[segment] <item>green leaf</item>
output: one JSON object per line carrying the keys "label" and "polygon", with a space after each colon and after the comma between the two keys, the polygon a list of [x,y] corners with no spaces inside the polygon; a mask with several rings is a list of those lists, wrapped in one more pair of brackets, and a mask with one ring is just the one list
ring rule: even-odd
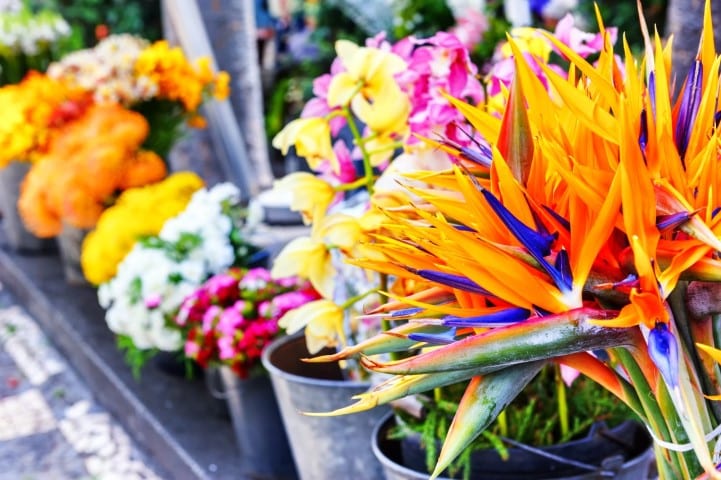
{"label": "green leaf", "polygon": [[437,463],[431,478],[435,478],[443,472],[457,456],[481,434],[507,405],[513,400],[543,367],[544,362],[538,361],[519,365],[480,377],[474,377],[469,384],[459,406],[449,430]]}

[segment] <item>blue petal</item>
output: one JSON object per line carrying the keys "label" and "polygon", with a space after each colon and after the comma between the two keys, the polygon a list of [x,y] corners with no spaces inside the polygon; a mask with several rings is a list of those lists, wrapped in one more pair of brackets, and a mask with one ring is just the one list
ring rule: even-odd
{"label": "blue petal", "polygon": [[466,277],[447,273],[424,269],[413,269],[409,267],[405,267],[410,271],[428,280],[461,290],[487,295],[492,295],[492,294],[471,280]]}
{"label": "blue petal", "polygon": [[651,71],[649,74],[648,83],[649,98],[650,98],[653,117],[656,118],[656,102],[655,79],[655,72]]}
{"label": "blue petal", "polygon": [[401,309],[393,311],[389,314],[391,318],[406,317],[414,315],[423,311],[425,308],[415,307],[411,307],[409,308]]}
{"label": "blue petal", "polygon": [[530,311],[526,309],[516,307],[512,307],[498,312],[471,317],[446,316],[441,319],[446,326],[463,327],[496,327],[510,325],[526,319],[530,316]]}
{"label": "blue petal", "polygon": [[550,214],[563,226],[565,230],[570,232],[570,222],[559,214],[549,207],[545,205],[542,205],[542,209],[543,208]]}
{"label": "blue petal", "polygon": [[648,351],[650,357],[657,367],[669,387],[672,389],[678,386],[679,364],[679,359],[678,344],[674,336],[668,329],[667,325],[663,323],[659,323],[650,332],[648,338]]}
{"label": "blue petal", "polygon": [[703,77],[703,67],[700,60],[696,60],[692,65],[687,77],[683,95],[680,106],[675,133],[675,139],[682,161],[686,151],[693,124],[696,118],[701,99],[701,92]]}
{"label": "blue petal", "polygon": [[437,334],[421,333],[412,333],[407,336],[410,340],[421,342],[444,345],[453,343],[456,338],[456,328],[451,328],[446,332]]}
{"label": "blue petal", "polygon": [[572,283],[546,261],[544,257],[549,254],[551,245],[555,239],[555,236],[541,234],[532,229],[519,220],[492,194],[486,189],[481,189],[482,194],[499,218],[511,232],[528,250],[533,257],[549,275],[559,289],[564,292],[568,292],[572,290]]}
{"label": "blue petal", "polygon": [[470,232],[476,232],[478,231],[470,227],[460,224],[451,224],[456,230]]}
{"label": "blue petal", "polygon": [[555,269],[559,272],[562,278],[568,285],[572,285],[573,281],[573,278],[571,270],[569,257],[567,251],[563,247],[557,254],[554,264]]}
{"label": "blue petal", "polygon": [[648,129],[647,114],[645,108],[641,113],[640,129],[639,138],[639,144],[643,153],[645,154],[648,140]]}
{"label": "blue petal", "polygon": [[666,215],[661,215],[657,216],[656,221],[657,228],[662,232],[670,229],[674,229],[682,225],[690,220],[693,215],[695,215],[695,212],[677,212],[677,213]]}

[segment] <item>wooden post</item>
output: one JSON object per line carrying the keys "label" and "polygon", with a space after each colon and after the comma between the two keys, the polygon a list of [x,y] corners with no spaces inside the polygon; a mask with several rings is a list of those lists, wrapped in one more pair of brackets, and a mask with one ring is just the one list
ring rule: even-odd
{"label": "wooden post", "polygon": [[[234,92],[230,101],[210,101],[203,107],[215,152],[228,180],[240,186],[244,200],[248,200],[270,186],[273,179],[267,155],[267,143],[265,138],[261,91],[255,39],[253,3],[242,0],[162,0],[164,29],[168,38],[177,42],[191,59],[203,56],[210,57],[212,69],[227,69],[233,78],[232,88]],[[202,13],[198,3],[203,6]]]}

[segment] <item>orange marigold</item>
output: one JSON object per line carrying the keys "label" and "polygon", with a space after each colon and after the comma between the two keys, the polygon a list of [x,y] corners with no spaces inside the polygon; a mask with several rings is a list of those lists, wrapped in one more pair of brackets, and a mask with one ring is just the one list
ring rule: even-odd
{"label": "orange marigold", "polygon": [[79,228],[92,228],[105,208],[112,204],[119,193],[124,189],[155,182],[164,178],[167,172],[162,159],[152,152],[139,150],[148,133],[148,123],[142,115],[114,104],[90,106],[82,117],[64,126],[50,144],[47,152],[31,169],[22,185],[18,208],[27,228],[39,236],[46,237],[59,234],[64,222]]}

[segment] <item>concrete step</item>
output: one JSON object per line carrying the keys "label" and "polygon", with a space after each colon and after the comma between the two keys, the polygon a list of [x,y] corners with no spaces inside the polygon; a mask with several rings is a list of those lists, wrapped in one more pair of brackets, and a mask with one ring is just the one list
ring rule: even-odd
{"label": "concrete step", "polygon": [[237,460],[235,437],[226,411],[210,394],[203,378],[191,380],[165,372],[152,362],[145,367],[139,380],[135,380],[116,347],[114,336],[106,326],[103,309],[98,305],[95,289],[87,286],[72,286],[65,282],[57,253],[21,254],[10,251],[0,230],[0,280],[36,319],[45,333],[89,386],[99,402],[119,420],[141,448],[176,480],[214,479],[243,480]]}

